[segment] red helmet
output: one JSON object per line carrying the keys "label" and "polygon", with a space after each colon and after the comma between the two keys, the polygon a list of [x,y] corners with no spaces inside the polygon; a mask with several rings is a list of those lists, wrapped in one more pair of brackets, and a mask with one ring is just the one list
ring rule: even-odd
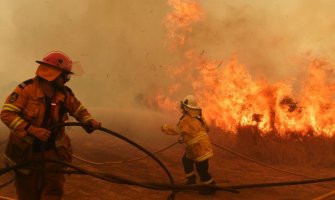
{"label": "red helmet", "polygon": [[65,71],[66,73],[73,74],[72,69],[72,60],[65,54],[59,51],[53,51],[48,54],[44,57],[42,61],[35,61],[40,64],[35,74],[49,81],[52,81],[56,79],[61,73]]}

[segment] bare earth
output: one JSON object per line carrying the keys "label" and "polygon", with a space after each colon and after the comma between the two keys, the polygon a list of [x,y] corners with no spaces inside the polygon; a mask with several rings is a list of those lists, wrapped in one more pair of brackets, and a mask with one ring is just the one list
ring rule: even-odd
{"label": "bare earth", "polygon": [[[76,199],[85,200],[109,200],[113,199],[120,200],[156,200],[167,199],[169,191],[158,191],[146,189],[139,187],[111,183],[88,176],[76,175],[67,175],[66,180],[64,200],[72,200]],[[227,185],[235,185],[253,183],[276,182],[284,181],[303,180],[304,178],[279,172],[241,159],[217,148],[213,147],[215,155],[210,161],[210,171],[218,184]],[[249,189],[241,190],[239,194],[234,194],[226,192],[220,192],[211,196],[201,196],[195,191],[181,192],[176,195],[176,200],[215,199],[239,200],[243,199],[252,200],[299,200],[312,199],[324,194],[335,188],[335,182],[322,183],[297,186],[276,187],[259,189]],[[70,134],[76,155],[77,155],[96,162],[117,161],[135,158],[143,155],[140,151],[122,141],[104,133],[97,131],[90,135],[85,133],[81,128],[73,128]],[[93,165],[74,159],[73,164],[83,167],[90,170],[96,170],[140,181],[163,182],[168,183],[167,176],[159,166],[155,162],[148,158],[139,161],[123,164]],[[157,131],[159,127],[155,127],[148,129],[132,128],[118,128],[121,122],[116,121],[114,125],[105,123],[105,127],[119,131],[144,146],[151,151],[157,151],[177,141],[177,137],[166,136]],[[177,145],[157,155],[166,165],[173,175],[176,183],[184,183],[181,159],[183,153],[183,145]],[[276,167],[295,172],[319,178],[335,176],[335,172],[331,166],[327,167],[313,167],[310,165],[303,166],[289,165],[273,165]],[[0,190],[0,196],[15,198],[15,192],[13,184],[12,184]],[[7,137],[6,129],[1,128],[0,140]],[[10,173],[0,177],[1,183],[11,178]],[[211,139],[220,145],[220,139],[218,135],[212,135]],[[0,149],[3,153],[4,146],[3,144]]]}

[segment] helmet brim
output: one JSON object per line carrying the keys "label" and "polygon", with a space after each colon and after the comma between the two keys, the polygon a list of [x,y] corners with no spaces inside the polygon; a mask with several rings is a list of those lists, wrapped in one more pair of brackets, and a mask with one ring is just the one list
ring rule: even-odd
{"label": "helmet brim", "polygon": [[184,106],[191,109],[200,110],[201,108],[197,106],[191,106],[183,103]]}
{"label": "helmet brim", "polygon": [[39,60],[35,61],[37,63],[41,65],[45,65],[51,68],[54,68],[58,70],[64,71],[71,74],[75,74],[73,72],[66,70],[60,68],[54,65],[52,65],[48,63],[41,61],[37,61]]}
{"label": "helmet brim", "polygon": [[48,81],[54,81],[63,71],[63,70],[52,67],[47,66],[43,64],[41,64],[36,71],[36,75]]}

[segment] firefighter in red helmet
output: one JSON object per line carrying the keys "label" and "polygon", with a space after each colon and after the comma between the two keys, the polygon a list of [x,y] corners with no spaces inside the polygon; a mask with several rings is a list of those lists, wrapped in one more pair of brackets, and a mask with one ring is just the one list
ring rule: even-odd
{"label": "firefighter in red helmet", "polygon": [[[27,80],[18,85],[15,89],[7,98],[1,110],[1,119],[10,130],[9,140],[6,147],[4,158],[5,163],[10,166],[25,161],[40,159],[54,159],[66,162],[71,162],[72,156],[72,149],[70,140],[65,131],[64,127],[54,130],[50,130],[54,125],[65,122],[68,118],[68,114],[85,124],[85,130],[90,133],[101,127],[101,123],[94,120],[82,103],[77,99],[71,89],[65,85],[71,78],[73,61],[63,53],[58,51],[54,51],[45,56],[42,61],[36,61],[39,65],[36,72],[36,76],[32,79]],[[63,166],[53,163],[47,163],[43,164],[35,164],[34,167],[47,169],[44,171],[39,171],[31,169],[20,169],[15,171],[15,185],[18,200],[58,200],[62,198],[65,179],[63,174],[59,173],[51,173],[46,170],[53,170],[62,169]]]}
{"label": "firefighter in red helmet", "polygon": [[[210,140],[208,136],[209,129],[205,120],[202,115],[202,111],[200,107],[198,107],[196,99],[193,95],[187,95],[181,102],[181,107],[182,115],[177,125],[171,124],[164,124],[161,128],[163,132],[169,135],[180,135],[181,139],[186,146],[185,153],[182,159],[182,161],[186,178],[187,179],[186,184],[196,184],[196,174],[198,174],[200,178],[202,184],[215,184],[214,180],[211,176],[208,171],[209,167],[209,158],[213,156],[213,153]],[[215,190],[209,188],[198,191],[200,194],[207,195],[215,194]]]}

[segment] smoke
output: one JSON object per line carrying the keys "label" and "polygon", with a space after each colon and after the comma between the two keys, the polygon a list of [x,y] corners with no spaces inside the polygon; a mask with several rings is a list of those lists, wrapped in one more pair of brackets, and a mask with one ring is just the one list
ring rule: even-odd
{"label": "smoke", "polygon": [[[165,30],[162,21],[169,7],[163,1],[148,0],[144,3],[133,0],[118,1],[114,0],[95,1],[87,0],[79,1],[41,1],[37,0],[27,1],[11,1],[1,1],[0,16],[0,96],[0,101],[4,102],[6,98],[19,83],[34,76],[37,65],[34,60],[42,59],[49,51],[58,50],[65,52],[75,61],[79,61],[84,73],[80,76],[73,76],[68,84],[82,103],[86,106],[95,117],[107,126],[110,121],[116,121],[128,131],[127,127],[134,125],[132,130],[146,126],[141,122],[140,116],[149,116],[139,109],[139,105],[135,102],[140,100],[143,92],[148,90],[162,79],[165,64],[170,62],[172,57],[164,47]],[[97,107],[105,109],[94,109]],[[152,115],[157,116],[153,111]]]}
{"label": "smoke", "polygon": [[[14,81],[18,83],[34,76],[37,65],[34,61],[40,59],[50,51],[55,50],[60,50],[66,53],[75,61],[80,61],[84,73],[80,76],[74,76],[69,84],[77,95],[86,105],[99,106],[128,106],[138,94],[148,89],[148,87],[162,78],[162,73],[155,72],[164,64],[169,62],[169,53],[163,48],[165,31],[162,22],[168,8],[165,2],[158,2],[153,0],[142,3],[133,0],[119,1],[96,1],[85,0],[80,2],[74,1],[34,1],[22,2],[4,1],[0,10],[1,33],[1,45],[0,49],[1,55],[0,65],[1,70],[0,87],[6,87],[8,83]],[[4,100],[7,94],[2,94],[1,99]]]}
{"label": "smoke", "polygon": [[[3,0],[0,15],[1,28],[0,67],[1,76],[0,87],[14,80],[18,82],[31,77],[35,71],[36,65],[33,60],[41,59],[50,50],[61,50],[67,53],[75,60],[80,61],[85,73],[80,77],[75,77],[70,84],[90,104],[99,104],[108,105],[111,99],[115,103],[124,103],[124,99],[132,99],[142,92],[151,89],[152,85],[157,85],[167,76],[165,67],[176,61],[179,57],[166,47],[166,32],[162,23],[170,8],[166,2],[160,1],[148,0],[144,3],[132,0],[121,1],[100,1],[96,2],[85,0],[79,4],[75,1],[42,1],[35,0],[27,2],[7,1]],[[298,76],[301,72],[301,63],[297,63],[297,57],[307,53],[324,56],[331,59],[334,54],[334,28],[335,20],[332,16],[333,1],[329,0],[317,1],[289,0],[271,3],[264,0],[250,2],[243,0],[231,2],[216,0],[210,1],[199,1],[205,12],[205,19],[194,27],[191,37],[195,47],[199,52],[203,51],[206,56],[226,61],[234,54],[248,67],[253,75],[263,75],[275,81],[285,78]],[[96,95],[108,101],[91,98]],[[90,95],[85,95],[89,89]]]}
{"label": "smoke", "polygon": [[306,64],[301,60],[309,56],[321,56],[334,62],[334,38],[333,33],[335,21],[332,17],[332,8],[335,2],[326,0],[316,2],[299,0],[291,1],[286,0],[284,1],[271,2],[263,0],[249,2],[244,0],[232,1],[201,1],[207,12],[207,17],[204,23],[198,25],[197,30],[193,32],[197,48],[205,51],[207,55],[216,59],[227,60],[232,54],[236,55],[241,62],[247,66],[251,74],[258,77],[264,76],[271,81],[280,81],[284,79],[299,78],[306,70]]}
{"label": "smoke", "polygon": [[[81,101],[88,107],[132,107],[137,108],[145,95],[156,88],[170,84],[169,75],[169,66],[173,66],[181,59],[181,55],[168,48],[167,33],[163,24],[163,20],[171,8],[165,1],[147,0],[145,2],[133,0],[107,0],[93,1],[89,0],[75,1],[53,1],[45,0],[17,1],[1,0],[0,17],[0,90],[0,98],[2,102],[11,91],[10,86],[25,80],[34,76],[37,65],[34,61],[40,59],[50,51],[59,50],[66,52],[74,61],[80,61],[84,73],[80,76],[73,77],[69,85]],[[306,65],[300,59],[306,55],[319,55],[332,61],[334,54],[334,21],[332,9],[335,3],[331,0],[314,1],[298,0],[292,1],[288,0],[272,2],[261,0],[252,2],[243,0],[230,1],[214,0],[209,1],[201,0],[200,4],[205,12],[205,18],[193,27],[193,31],[189,36],[196,51],[203,52],[206,57],[226,61],[233,55],[237,56],[241,63],[245,65],[253,76],[266,78],[271,81],[290,79],[298,79],[303,76]]]}

